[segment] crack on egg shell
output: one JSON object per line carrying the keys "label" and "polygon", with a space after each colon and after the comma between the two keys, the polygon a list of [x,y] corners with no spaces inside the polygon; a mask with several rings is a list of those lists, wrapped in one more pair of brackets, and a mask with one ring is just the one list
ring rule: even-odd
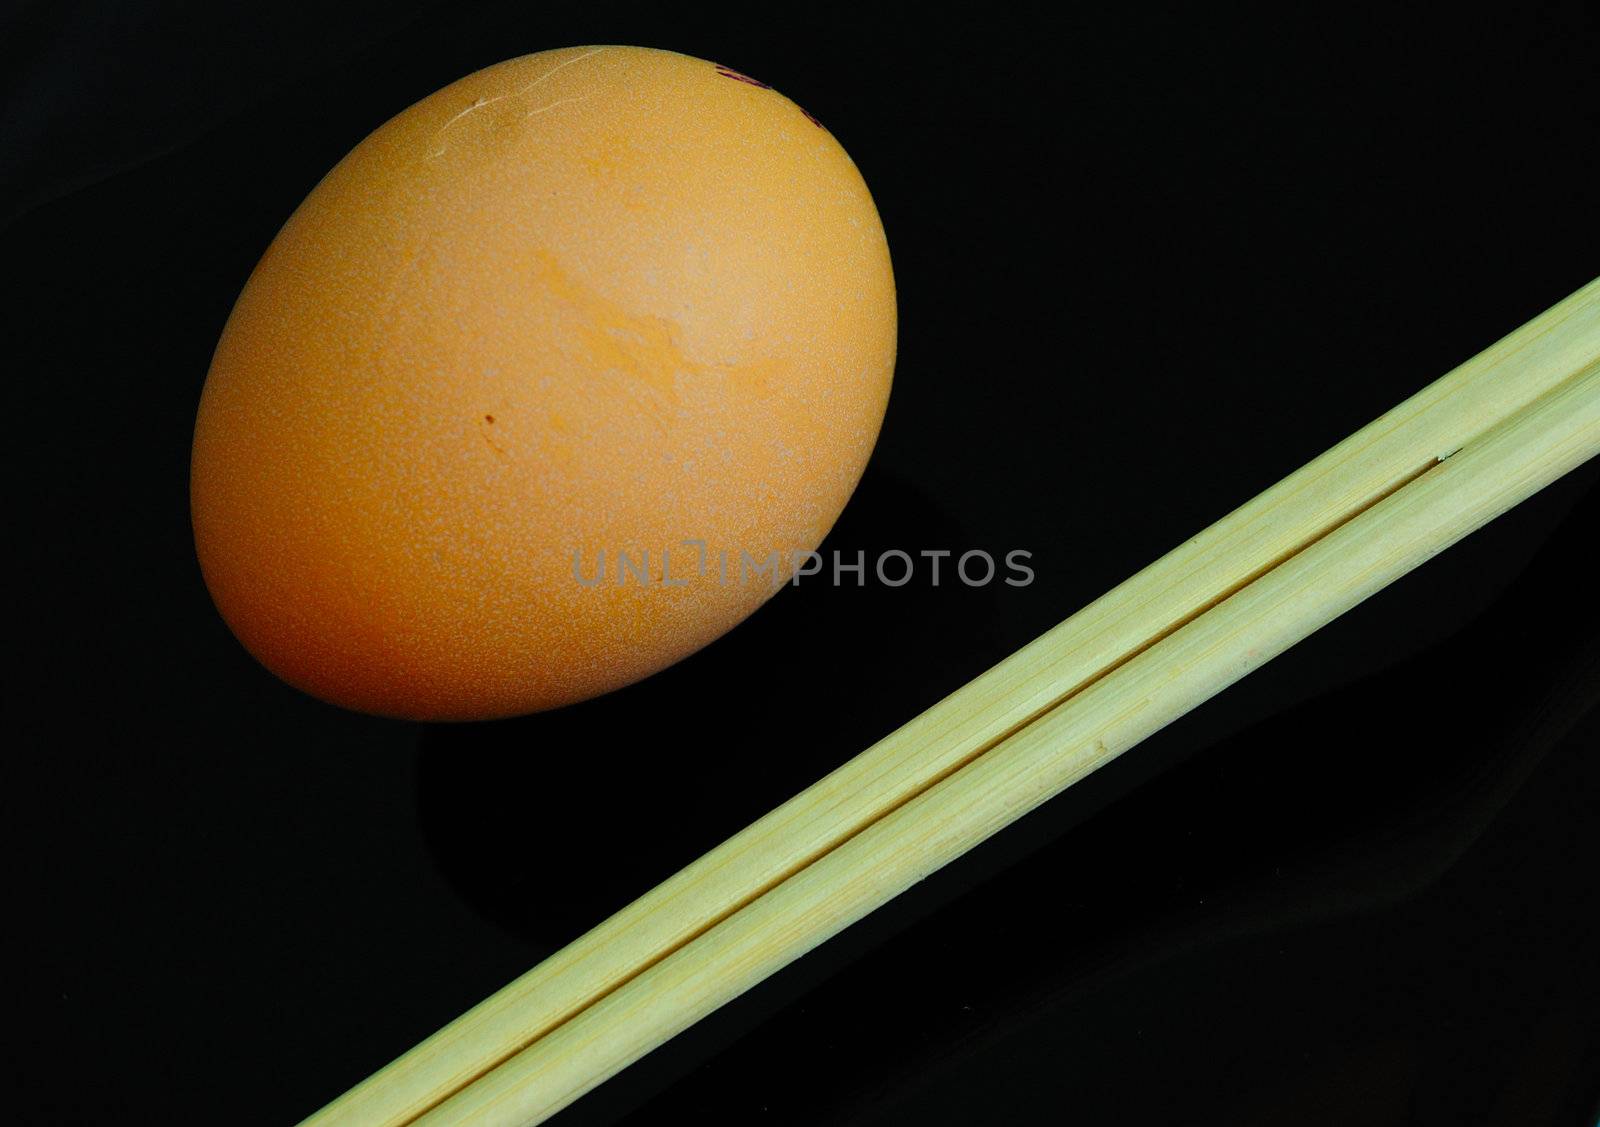
{"label": "crack on egg shell", "polygon": [[[445,133],[465,119],[492,105],[511,99],[525,96],[560,72],[571,66],[604,53],[608,48],[600,47],[557,64],[533,81],[516,90],[487,98],[479,97],[468,106],[450,118],[433,133],[429,140],[429,151],[424,159],[433,160],[443,155],[449,147],[438,143]],[[584,100],[592,95],[561,98],[524,114],[524,119],[543,113],[560,105]]]}

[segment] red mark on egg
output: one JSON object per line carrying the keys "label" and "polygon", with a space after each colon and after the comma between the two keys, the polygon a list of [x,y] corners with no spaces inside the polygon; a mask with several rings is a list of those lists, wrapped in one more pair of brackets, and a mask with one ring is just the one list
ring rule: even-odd
{"label": "red mark on egg", "polygon": [[[714,64],[716,72],[720,75],[762,89],[772,89],[771,85],[720,64]],[[817,127],[823,128],[822,123],[814,116],[802,107],[797,106],[802,114]]]}
{"label": "red mark on egg", "polygon": [[772,89],[769,85],[759,80],[727,67],[720,64],[715,64],[715,68],[718,74],[762,89]]}

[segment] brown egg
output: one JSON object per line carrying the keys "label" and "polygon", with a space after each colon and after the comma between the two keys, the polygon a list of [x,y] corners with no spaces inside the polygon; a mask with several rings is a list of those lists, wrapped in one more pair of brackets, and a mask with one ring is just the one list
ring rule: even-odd
{"label": "brown egg", "polygon": [[470,75],[404,111],[365,139],[321,181],[285,224],[248,281],[222,333],[199,406],[192,460],[192,517],[201,570],[222,615],[249,651],[286,682],[341,706],[387,715],[436,719],[489,718],[563,705],[636,681],[709,643],[759,607],[828,532],[861,476],[883,417],[895,359],[896,305],[888,248],[873,202],[856,166],[829,132],[782,95],[726,67],[666,51],[588,46],[521,57]]}

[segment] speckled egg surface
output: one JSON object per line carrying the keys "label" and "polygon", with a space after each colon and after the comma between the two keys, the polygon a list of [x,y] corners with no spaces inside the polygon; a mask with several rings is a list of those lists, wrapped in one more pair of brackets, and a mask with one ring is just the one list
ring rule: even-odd
{"label": "speckled egg surface", "polygon": [[701,59],[634,47],[584,47],[527,55],[475,73],[412,106],[367,137],[319,183],[284,226],[249,279],[223,331],[200,401],[192,455],[192,517],[201,571],[223,617],[252,655],[290,684],[350,709],[418,719],[480,719],[535,711],[591,697],[649,675],[719,637],[771,596],[800,553],[818,546],[848,500],[874,445],[890,389],[896,342],[895,292],[886,240],[866,184],[841,145],[797,105],[751,78]]}

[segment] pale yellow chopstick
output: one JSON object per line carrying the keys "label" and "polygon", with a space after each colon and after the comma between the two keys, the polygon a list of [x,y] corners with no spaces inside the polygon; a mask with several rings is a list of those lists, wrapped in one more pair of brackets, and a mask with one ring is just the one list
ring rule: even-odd
{"label": "pale yellow chopstick", "polygon": [[[497,1092],[523,1089],[518,1073],[544,1076],[549,1053],[577,1051],[576,1060],[626,1058],[635,1035],[609,1032],[586,1050],[573,1050],[574,1041],[639,992],[631,984],[713,948],[719,935],[742,926],[816,879],[813,873],[840,851],[937,789],[989,761],[1009,735],[1032,741],[1041,716],[1069,698],[1050,718],[1074,711],[1116,677],[1324,544],[1367,517],[1452,465],[1428,468],[1513,416],[1600,357],[1600,285],[1598,280],[1498,343],[1171,553],[617,914],[308,1120],[312,1124],[403,1125],[438,1104],[428,1123],[477,1105],[523,1108],[519,1097],[500,1104]],[[544,1105],[552,1109],[585,1089],[564,1066]],[[829,930],[806,941],[794,954],[823,939]],[[515,1063],[485,1075],[518,1053]]]}
{"label": "pale yellow chopstick", "polygon": [[[1402,487],[785,881],[700,937],[648,969],[417,1121],[427,1127],[523,1127],[540,1121],[655,1047],[1377,591],[1600,451],[1600,364],[1594,365]],[[1307,763],[1307,771],[1381,773],[1383,756],[1404,754],[1406,749],[1386,745],[1376,720],[1373,736],[1338,761]]]}

